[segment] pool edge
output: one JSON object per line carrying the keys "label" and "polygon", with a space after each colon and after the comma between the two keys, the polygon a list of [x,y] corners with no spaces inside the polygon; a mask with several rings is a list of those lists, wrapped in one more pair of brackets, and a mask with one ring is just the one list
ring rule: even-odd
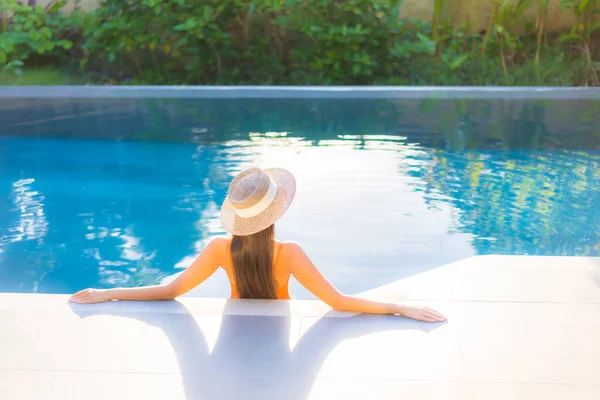
{"label": "pool edge", "polygon": [[567,100],[580,99],[594,100],[600,99],[600,88],[590,87],[483,87],[477,86],[467,87],[403,86],[0,86],[0,99],[21,98],[188,98],[309,98],[336,99],[507,99],[563,99]]}

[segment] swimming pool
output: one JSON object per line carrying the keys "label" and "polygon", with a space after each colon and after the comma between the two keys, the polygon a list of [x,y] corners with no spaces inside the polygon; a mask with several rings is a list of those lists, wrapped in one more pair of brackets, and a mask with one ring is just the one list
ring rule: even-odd
{"label": "swimming pool", "polygon": [[[231,177],[248,166],[280,166],[292,170],[298,179],[298,197],[276,229],[281,239],[299,241],[327,277],[343,291],[355,294],[409,275],[477,254],[574,255],[600,256],[600,100],[492,98],[453,99],[411,98],[228,98],[0,98],[0,292],[69,293],[85,287],[137,286],[171,279],[188,265],[211,237],[224,234],[217,217]],[[203,296],[228,296],[226,277],[220,272],[192,294]],[[294,298],[312,298],[293,281],[290,288]]]}

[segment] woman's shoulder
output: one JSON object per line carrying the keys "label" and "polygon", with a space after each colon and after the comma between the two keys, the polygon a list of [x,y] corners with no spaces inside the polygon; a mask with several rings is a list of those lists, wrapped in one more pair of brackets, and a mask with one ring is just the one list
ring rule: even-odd
{"label": "woman's shoulder", "polygon": [[292,241],[280,241],[276,242],[278,243],[280,247],[280,251],[284,254],[288,256],[293,256],[304,253],[303,252],[303,250],[301,246],[298,242]]}
{"label": "woman's shoulder", "polygon": [[231,238],[230,237],[222,236],[217,236],[219,237],[214,237],[210,239],[208,245],[206,246],[220,246],[228,244],[231,240]]}
{"label": "woman's shoulder", "polygon": [[205,247],[205,251],[220,252],[218,253],[225,252],[226,252],[231,241],[231,238],[225,237],[215,237],[211,239]]}

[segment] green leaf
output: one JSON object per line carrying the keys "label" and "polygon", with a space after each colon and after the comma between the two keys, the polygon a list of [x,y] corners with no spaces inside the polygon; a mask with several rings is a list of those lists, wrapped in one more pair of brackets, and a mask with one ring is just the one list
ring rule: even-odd
{"label": "green leaf", "polygon": [[510,23],[514,25],[515,22],[521,20],[524,12],[533,4],[533,0],[519,0],[519,1],[512,14]]}
{"label": "green leaf", "polygon": [[470,56],[468,53],[465,53],[454,59],[451,64],[450,67],[451,70],[454,70],[464,63]]}
{"label": "green leaf", "polygon": [[594,24],[589,28],[589,33],[590,35],[597,30],[600,29],[600,22],[598,22]]}
{"label": "green leaf", "polygon": [[585,41],[585,38],[584,38],[580,35],[573,33],[568,33],[560,35],[560,42],[563,42],[571,40],[578,40]]}
{"label": "green leaf", "polygon": [[425,49],[425,52],[432,55],[434,54],[436,50],[437,44],[435,41],[419,32],[417,34],[417,38],[419,39],[420,43],[424,45]]}
{"label": "green leaf", "polygon": [[114,62],[116,58],[116,54],[114,52],[110,52],[108,56],[108,59],[110,63]]}
{"label": "green leaf", "polygon": [[68,40],[64,40],[63,39],[62,44],[63,49],[68,50],[72,48],[74,43]]}
{"label": "green leaf", "polygon": [[47,38],[51,38],[52,36],[52,32],[49,27],[45,26],[41,28],[40,32]]}
{"label": "green leaf", "polygon": [[7,60],[7,56],[5,52],[4,51],[0,51],[0,64],[2,65],[6,64]]}
{"label": "green leaf", "polygon": [[11,53],[14,51],[14,47],[15,47],[14,43],[10,41],[0,41],[0,49],[4,50],[5,53]]}
{"label": "green leaf", "polygon": [[210,6],[205,6],[203,10],[203,19],[206,21],[208,21],[212,19],[212,10]]}
{"label": "green leaf", "polygon": [[579,6],[579,10],[580,14],[583,14],[587,7],[589,3],[589,0],[581,0]]}
{"label": "green leaf", "polygon": [[565,9],[572,8],[573,4],[573,0],[562,0],[558,3],[558,7]]}

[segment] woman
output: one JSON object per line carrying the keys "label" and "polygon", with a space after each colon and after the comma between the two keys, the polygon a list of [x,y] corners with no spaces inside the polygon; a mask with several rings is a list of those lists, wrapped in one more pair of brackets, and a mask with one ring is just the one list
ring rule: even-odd
{"label": "woman", "polygon": [[342,294],[322,275],[298,244],[291,242],[280,242],[274,239],[274,224],[290,206],[295,195],[296,183],[292,173],[280,168],[269,169],[251,168],[239,174],[231,182],[227,196],[221,208],[220,219],[225,229],[232,234],[232,238],[216,238],[211,241],[192,264],[176,279],[167,284],[146,287],[109,289],[105,290],[87,289],[74,294],[70,300],[75,303],[87,304],[115,300],[170,300],[182,295],[206,280],[220,267],[224,269],[230,281],[232,298],[255,299],[289,299],[288,284],[290,276],[294,276],[308,290],[335,310],[379,314],[395,314],[427,322],[441,322],[447,320],[439,312],[426,308],[367,300]]}

